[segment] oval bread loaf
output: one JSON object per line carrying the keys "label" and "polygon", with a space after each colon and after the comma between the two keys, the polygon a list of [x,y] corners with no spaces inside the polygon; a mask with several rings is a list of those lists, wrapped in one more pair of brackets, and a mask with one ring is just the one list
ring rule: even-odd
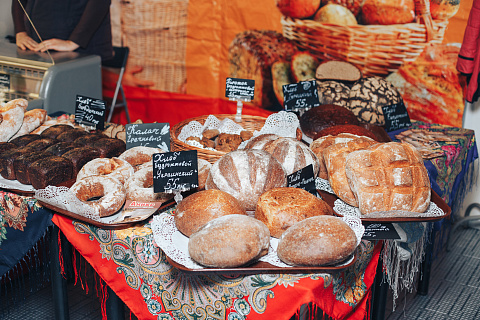
{"label": "oval bread loaf", "polygon": [[286,188],[274,188],[262,194],[259,199],[255,213],[255,218],[263,222],[269,229],[272,237],[279,238],[283,232],[296,223],[310,217],[320,215],[333,215],[333,209],[324,201],[316,197],[307,191],[297,188],[284,187]]}
{"label": "oval bread loaf", "polygon": [[188,244],[188,250],[191,258],[198,263],[205,266],[222,268],[235,267],[241,266],[254,261],[268,253],[270,238],[269,230],[263,223],[256,219],[245,215],[234,214],[220,217],[209,222],[198,231],[191,235]]}
{"label": "oval bread loaf", "polygon": [[185,198],[178,204],[174,219],[177,228],[180,232],[189,237],[210,221],[221,216],[232,214],[242,214],[246,215],[246,212],[238,201],[228,193],[214,189],[210,190],[205,190],[194,193]]}
{"label": "oval bread loaf", "polygon": [[344,221],[337,217],[325,215],[308,218],[297,223],[285,231],[279,241],[277,249],[277,256],[285,263],[291,265],[318,266],[334,264],[344,260],[353,253],[357,245],[357,239],[354,231]]}
{"label": "oval bread loaf", "polygon": [[236,198],[246,210],[255,210],[258,199],[262,193],[276,187],[282,187],[286,185],[286,176],[285,171],[281,164],[271,155],[265,151],[261,150],[237,150],[232,152],[225,154],[212,165],[206,184],[206,189],[218,189],[227,192]]}

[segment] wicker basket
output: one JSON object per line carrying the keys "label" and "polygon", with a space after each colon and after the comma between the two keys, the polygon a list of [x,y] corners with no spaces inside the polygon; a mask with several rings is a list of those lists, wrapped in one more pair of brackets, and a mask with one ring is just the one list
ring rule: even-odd
{"label": "wicker basket", "polygon": [[383,76],[395,71],[406,61],[413,61],[424,49],[429,43],[436,44],[441,43],[449,20],[432,20],[429,7],[429,0],[416,0],[416,16],[419,23],[414,23],[390,25],[366,25],[344,26],[320,23],[313,20],[304,20],[282,17],[281,22],[284,36],[293,41],[299,46],[326,60],[343,60],[356,65],[362,72],[364,76],[378,75]]}
{"label": "wicker basket", "polygon": [[188,0],[125,0],[121,1],[122,40],[124,45],[130,48],[129,64],[143,66],[143,71],[137,74],[139,78],[152,81],[156,84],[151,89],[174,92],[180,92],[186,81],[186,57]]}
{"label": "wicker basket", "polygon": [[[172,127],[170,131],[171,139],[171,151],[178,151],[197,150],[198,157],[206,160],[213,164],[217,160],[227,152],[215,151],[194,147],[179,140],[178,136],[181,132],[182,128],[190,122],[193,121],[197,121],[204,125],[208,115],[203,116],[187,119],[178,123]],[[253,131],[260,131],[264,124],[266,120],[264,117],[247,115],[242,115],[242,121],[238,124],[246,130]],[[220,120],[224,120],[222,119],[229,118],[235,121],[235,115],[219,114],[221,115],[214,115]]]}

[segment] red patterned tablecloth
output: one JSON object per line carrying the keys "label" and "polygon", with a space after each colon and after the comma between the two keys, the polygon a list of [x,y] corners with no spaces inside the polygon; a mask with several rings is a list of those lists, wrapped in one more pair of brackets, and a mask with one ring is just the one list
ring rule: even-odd
{"label": "red patterned tablecloth", "polygon": [[369,300],[373,284],[381,246],[363,240],[360,245],[358,258],[354,264],[344,271],[333,274],[254,274],[250,275],[216,274],[204,274],[200,275],[181,271],[171,266],[166,260],[166,256],[155,244],[149,221],[141,226],[118,230],[103,229],[55,214],[53,220],[74,247],[93,267],[110,288],[123,300],[128,308],[140,319],[289,319],[297,313],[301,305],[311,302],[333,319],[364,319],[368,312]]}

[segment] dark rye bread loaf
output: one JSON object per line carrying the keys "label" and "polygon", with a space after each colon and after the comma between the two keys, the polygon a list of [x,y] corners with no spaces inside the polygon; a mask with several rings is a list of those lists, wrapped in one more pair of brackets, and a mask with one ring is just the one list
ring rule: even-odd
{"label": "dark rye bread loaf", "polygon": [[298,51],[293,44],[281,34],[275,31],[267,30],[247,30],[236,35],[229,47],[228,52],[228,59],[230,66],[229,76],[234,78],[249,79],[255,80],[254,104],[262,108],[269,109],[279,107],[273,89],[271,68],[274,62],[279,61],[291,61],[292,56]]}
{"label": "dark rye bread loaf", "polygon": [[258,199],[262,193],[276,187],[282,187],[286,185],[286,176],[285,171],[280,163],[271,155],[265,151],[261,150],[238,150],[226,154],[219,159],[212,165],[206,184],[206,189],[218,189],[227,192],[236,198],[246,210],[255,210]]}
{"label": "dark rye bread loaf", "polygon": [[326,215],[319,215],[321,216],[310,217],[295,224],[284,232],[279,240],[277,251],[278,258],[287,264],[297,266],[321,266],[334,264],[342,261],[349,257],[355,250],[357,243],[357,239],[355,233],[344,221],[337,217]]}
{"label": "dark rye bread loaf", "polygon": [[30,150],[35,151],[40,151],[45,149],[54,144],[58,142],[56,139],[47,138],[44,138],[40,139],[33,141],[26,145]]}
{"label": "dark rye bread loaf", "polygon": [[204,266],[215,268],[226,268],[243,266],[254,261],[268,253],[270,238],[269,230],[263,223],[256,219],[242,214],[233,214],[220,217],[210,221],[189,238],[188,249],[190,257],[196,262]]}
{"label": "dark rye bread loaf", "polygon": [[76,177],[81,168],[88,162],[96,158],[100,158],[100,153],[97,149],[90,147],[78,147],[80,148],[75,148],[66,152],[61,156],[67,159],[72,163],[73,172],[73,176]]}
{"label": "dark rye bread loaf", "polygon": [[9,143],[15,144],[16,146],[21,147],[25,146],[31,142],[44,138],[42,136],[34,134],[25,134],[27,135],[20,136],[10,140]]}
{"label": "dark rye bread loaf", "polygon": [[324,201],[316,197],[307,191],[297,188],[283,187],[285,188],[274,188],[262,194],[258,201],[255,213],[255,218],[263,222],[268,228],[272,237],[279,238],[283,232],[296,223],[310,217],[320,215],[333,215],[333,209]]}
{"label": "dark rye bread loaf", "polygon": [[82,146],[78,144],[74,143],[66,142],[58,142],[54,144],[45,149],[47,151],[54,155],[59,156],[61,156],[68,151]]}
{"label": "dark rye bread loaf", "polygon": [[73,126],[64,124],[57,124],[59,125],[54,125],[46,129],[39,134],[44,138],[53,138],[53,139],[57,138],[58,135],[66,131],[74,130],[75,129]]}
{"label": "dark rye bread loaf", "polygon": [[68,130],[65,132],[60,133],[56,138],[58,140],[62,142],[72,142],[80,137],[87,135],[89,135],[90,134],[86,131],[82,129],[76,128],[72,129],[74,130]]}
{"label": "dark rye bread loaf", "polygon": [[102,138],[97,140],[90,144],[93,148],[97,149],[100,153],[100,157],[110,158],[113,157],[119,157],[122,153],[126,151],[126,143],[122,140],[114,138]]}
{"label": "dark rye bread loaf", "polygon": [[10,180],[15,180],[15,173],[13,165],[14,160],[18,157],[22,155],[30,152],[26,146],[21,148],[13,148],[1,153],[0,156],[0,175],[4,178]]}
{"label": "dark rye bread loaf", "polygon": [[341,106],[331,104],[329,105],[322,105],[313,108],[305,112],[299,119],[301,129],[305,135],[315,140],[317,138],[320,131],[328,127],[341,124],[354,124],[358,125],[359,121],[353,112]]}
{"label": "dark rye bread loaf", "polygon": [[104,134],[99,132],[97,133],[90,133],[86,135],[81,136],[74,140],[73,143],[87,146],[96,141],[103,138],[107,138],[108,137]]}
{"label": "dark rye bread loaf", "polygon": [[64,157],[53,156],[52,157],[44,158],[37,160],[30,165],[27,171],[28,178],[32,186],[36,189],[43,189],[50,185],[59,185],[73,178],[73,163]]}
{"label": "dark rye bread loaf", "polygon": [[22,155],[18,157],[14,160],[13,164],[15,175],[16,180],[23,184],[31,184],[29,178],[28,173],[28,169],[31,164],[39,159],[51,157],[54,155],[44,150],[40,150],[42,151],[29,152]]}
{"label": "dark rye bread loaf", "polygon": [[178,230],[186,236],[189,237],[208,222],[221,216],[232,214],[246,214],[246,211],[234,197],[227,193],[216,189],[212,189],[210,190],[205,190],[194,193],[185,198],[177,205],[177,209],[175,212],[175,223]]}

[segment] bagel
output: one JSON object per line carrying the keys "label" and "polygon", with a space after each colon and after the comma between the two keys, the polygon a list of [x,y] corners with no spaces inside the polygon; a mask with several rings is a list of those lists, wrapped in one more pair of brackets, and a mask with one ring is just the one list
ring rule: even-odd
{"label": "bagel", "polygon": [[113,177],[119,180],[123,184],[134,172],[133,167],[126,161],[115,157],[113,158],[97,158],[90,161],[85,164],[81,169],[77,175],[77,181],[86,177],[91,176],[98,176],[96,175]]}
{"label": "bagel", "polygon": [[[114,178],[106,176],[89,176],[75,182],[70,189],[70,190],[78,199],[92,208],[100,217],[104,217],[112,215],[121,209],[125,201],[126,193],[125,187],[123,185],[120,181]],[[97,197],[101,198],[97,200],[89,200]]]}
{"label": "bagel", "polygon": [[159,148],[148,147],[142,146],[137,146],[129,149],[123,152],[118,158],[125,160],[131,164],[137,172],[139,166],[147,162],[152,162],[152,158],[153,154],[158,153],[164,153],[165,151]]}
{"label": "bagel", "polygon": [[163,193],[165,192],[154,193],[153,182],[153,166],[147,166],[142,169],[137,171],[125,182],[126,196],[127,200],[143,201],[164,202],[174,197],[172,193]]}
{"label": "bagel", "polygon": [[19,106],[8,109],[8,110],[0,112],[0,142],[6,142],[15,135],[22,125],[23,122],[24,112],[23,108]]}

